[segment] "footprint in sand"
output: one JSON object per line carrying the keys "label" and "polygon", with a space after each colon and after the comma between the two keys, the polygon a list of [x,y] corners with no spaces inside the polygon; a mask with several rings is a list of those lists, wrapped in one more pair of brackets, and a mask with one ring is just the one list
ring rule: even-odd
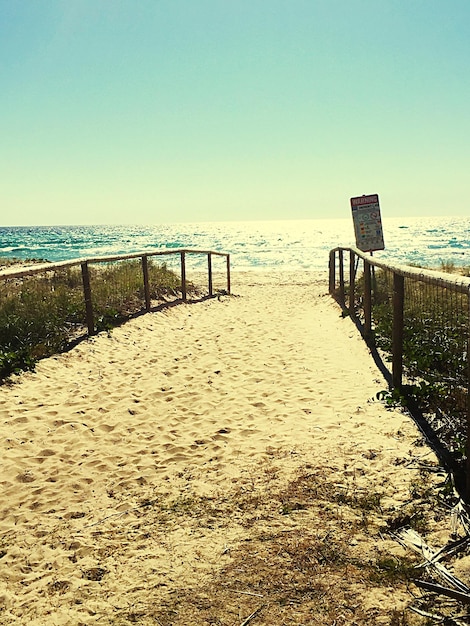
{"label": "footprint in sand", "polygon": [[112,432],[116,427],[114,425],[102,424],[101,424],[97,427],[101,430],[108,433]]}
{"label": "footprint in sand", "polygon": [[28,423],[28,421],[29,421],[27,416],[23,416],[14,419],[10,422],[12,425],[17,424],[21,424]]}
{"label": "footprint in sand", "polygon": [[54,450],[50,449],[45,449],[41,451],[38,454],[39,457],[47,457],[55,455],[56,453]]}
{"label": "footprint in sand", "polygon": [[21,483],[30,483],[35,481],[36,480],[34,475],[33,474],[30,470],[26,470],[26,471],[16,476],[16,480]]}

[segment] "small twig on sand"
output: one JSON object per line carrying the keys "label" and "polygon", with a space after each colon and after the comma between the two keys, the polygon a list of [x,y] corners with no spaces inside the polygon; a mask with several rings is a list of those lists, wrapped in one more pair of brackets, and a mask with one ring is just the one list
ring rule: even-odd
{"label": "small twig on sand", "polygon": [[470,594],[464,593],[432,583],[426,581],[418,580],[414,580],[415,584],[420,587],[430,591],[450,597],[459,601],[466,604],[470,604]]}
{"label": "small twig on sand", "polygon": [[127,514],[128,512],[127,510],[122,512],[111,514],[93,523],[87,525],[82,528],[81,530],[87,529],[98,525],[105,522],[105,521],[114,517],[119,517]]}
{"label": "small twig on sand", "polygon": [[232,593],[237,593],[247,595],[254,596],[258,597],[263,598],[263,595],[258,593],[251,592],[233,589],[231,590],[230,589],[227,591],[231,591]]}
{"label": "small twig on sand", "polygon": [[[441,615],[437,615],[413,606],[408,607],[408,609],[413,612],[423,617],[429,618],[437,623],[453,625],[454,626],[465,626],[469,623],[466,620],[466,616],[454,615],[445,617]],[[461,621],[461,617],[462,617],[464,621]]]}
{"label": "small twig on sand", "polygon": [[240,625],[241,626],[247,626],[250,622],[251,620],[255,618],[264,607],[264,604],[257,609],[243,621]]}
{"label": "small twig on sand", "polygon": [[423,610],[416,607],[410,606],[409,609],[410,610],[415,613],[421,616],[430,618],[435,620],[441,623],[444,619],[442,616],[436,615]]}

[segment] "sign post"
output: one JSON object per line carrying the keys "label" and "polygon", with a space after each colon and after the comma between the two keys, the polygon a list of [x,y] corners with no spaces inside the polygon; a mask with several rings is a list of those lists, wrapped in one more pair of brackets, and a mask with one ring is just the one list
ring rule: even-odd
{"label": "sign post", "polygon": [[354,197],[350,198],[356,241],[356,245],[362,252],[370,252],[378,250],[382,250],[385,248],[383,234],[379,202],[379,198],[377,194]]}

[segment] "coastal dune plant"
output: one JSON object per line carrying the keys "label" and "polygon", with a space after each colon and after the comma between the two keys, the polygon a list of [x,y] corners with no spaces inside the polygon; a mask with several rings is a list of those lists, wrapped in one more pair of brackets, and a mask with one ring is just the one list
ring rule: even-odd
{"label": "coastal dune plant", "polygon": [[[83,323],[84,314],[83,293],[74,271],[75,267],[70,269],[48,272],[19,279],[9,279],[0,282],[0,353],[14,355],[21,359],[29,360],[29,364],[39,358],[64,349],[75,329]],[[2,377],[9,374],[3,370]],[[8,368],[4,361],[4,368]]]}
{"label": "coastal dune plant", "polygon": [[[462,443],[466,438],[468,370],[467,344],[469,332],[468,296],[444,285],[437,285],[425,280],[413,280],[407,277],[405,284],[403,343],[404,393],[398,395],[406,401],[405,395],[416,403],[426,415],[433,429],[458,462],[462,461],[464,450]],[[387,357],[391,359],[393,323],[393,275],[391,271],[374,268],[372,303],[373,339],[376,347]],[[360,298],[364,288],[363,277],[358,282],[356,292],[358,296],[356,304],[360,318],[362,302]]]}
{"label": "coastal dune plant", "polygon": [[[96,264],[90,268],[90,277],[93,309],[97,331],[107,330],[129,318],[133,314],[141,310],[145,304],[145,296],[141,260],[127,260],[123,261]],[[152,259],[148,259],[149,287],[151,300],[160,301],[168,296],[179,297],[181,292],[180,277],[167,267],[166,263],[158,264]]]}
{"label": "coastal dune plant", "polygon": [[[83,285],[80,265],[67,268],[53,269],[30,276],[0,280],[0,381],[19,371],[34,369],[35,362],[39,359],[64,350],[74,340],[85,335],[87,331]],[[97,331],[112,328],[143,308],[145,301],[141,260],[128,260],[104,264],[95,264],[90,267],[90,278],[93,308]],[[158,300],[169,293],[177,297],[181,279],[164,265],[149,259],[149,272],[150,294],[152,300]]]}

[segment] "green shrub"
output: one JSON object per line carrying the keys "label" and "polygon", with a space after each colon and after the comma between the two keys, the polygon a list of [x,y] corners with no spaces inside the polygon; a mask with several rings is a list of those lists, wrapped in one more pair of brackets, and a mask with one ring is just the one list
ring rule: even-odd
{"label": "green shrub", "polygon": [[[405,277],[404,327],[403,332],[403,358],[404,380],[403,392],[409,398],[413,399],[424,412],[444,443],[458,458],[462,458],[462,438],[466,436],[466,418],[467,414],[466,397],[468,382],[467,340],[469,331],[467,295],[452,291],[444,286],[437,286]],[[391,358],[393,319],[393,284],[391,271],[376,268],[373,283],[372,309],[373,337],[376,347]],[[356,292],[359,297],[363,292],[363,280],[361,277]]]}
{"label": "green shrub", "polygon": [[25,370],[34,370],[35,366],[35,360],[29,355],[27,350],[23,350],[6,352],[0,350],[0,381],[14,373],[18,373]]}

